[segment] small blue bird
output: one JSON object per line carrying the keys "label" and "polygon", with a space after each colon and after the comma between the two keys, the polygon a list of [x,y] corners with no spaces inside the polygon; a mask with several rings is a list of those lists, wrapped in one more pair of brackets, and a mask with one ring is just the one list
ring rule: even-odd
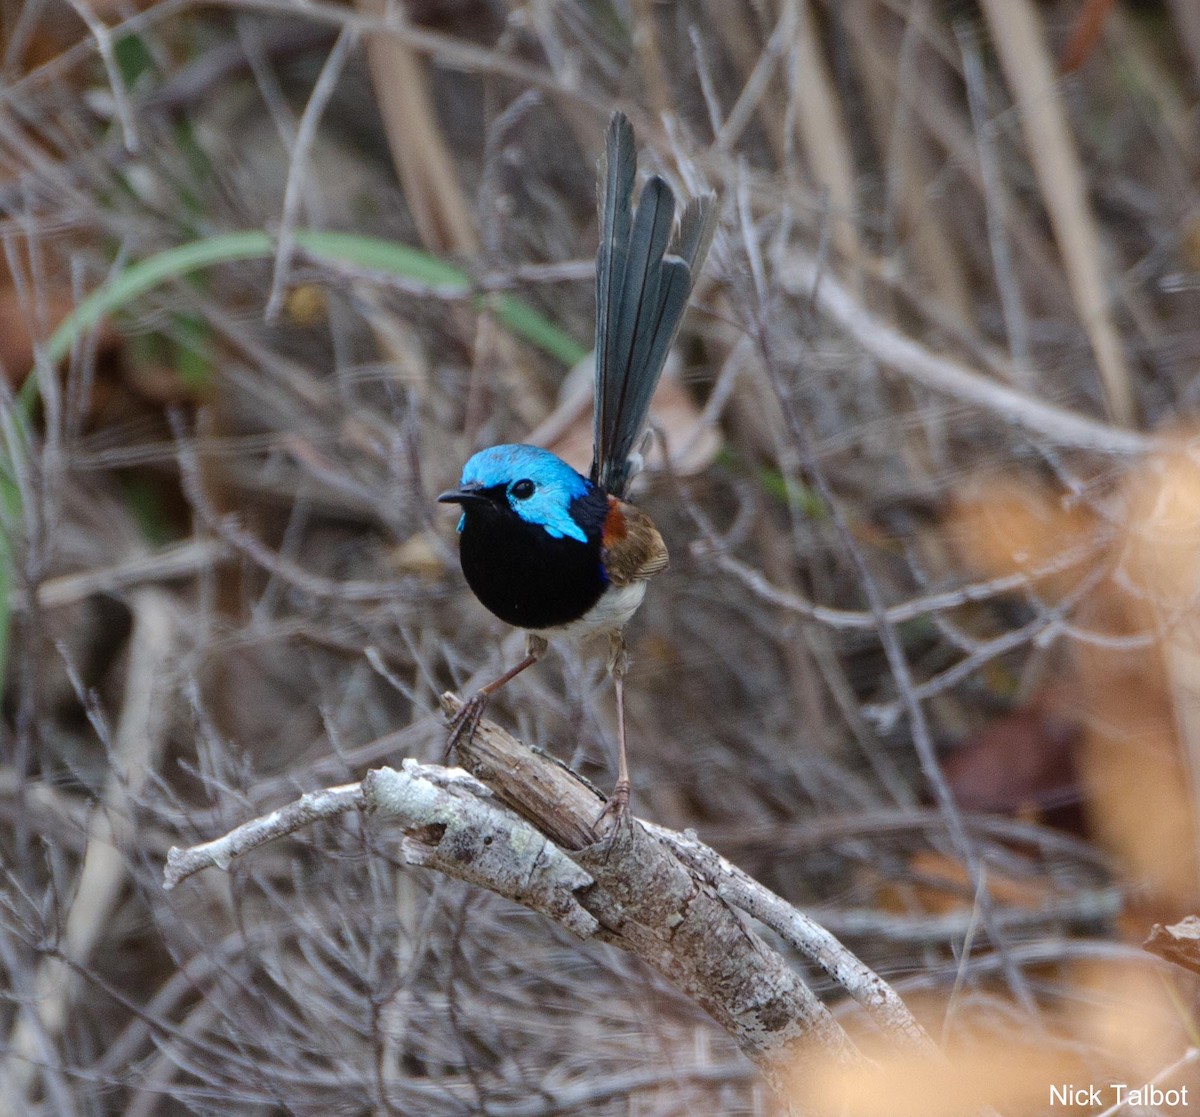
{"label": "small blue bird", "polygon": [[627,817],[630,789],[625,743],[623,681],[627,660],[623,631],[644,597],[647,581],[668,566],[668,551],[650,516],[624,500],[635,470],[635,448],[645,427],[652,397],[716,227],[716,203],[711,194],[690,202],[674,237],[675,198],[668,184],[656,175],[647,182],[635,210],[632,199],[637,166],[633,129],[622,113],[611,118],[600,173],[595,352],[594,455],[588,478],[549,451],[525,444],[499,445],[476,453],[464,466],[459,488],[440,494],[439,502],[460,504],[460,562],[468,584],[481,603],[504,622],[526,630],[526,658],[473,695],[452,722],[451,747],[472,736],[489,696],[543,656],[550,636],[610,636],[609,670],[615,683],[618,720],[618,781],[602,816]]}

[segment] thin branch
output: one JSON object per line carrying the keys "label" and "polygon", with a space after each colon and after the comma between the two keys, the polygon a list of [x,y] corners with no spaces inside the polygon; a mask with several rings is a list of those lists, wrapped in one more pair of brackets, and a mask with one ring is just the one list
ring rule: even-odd
{"label": "thin branch", "polygon": [[299,215],[303,182],[316,132],[325,108],[337,85],[346,62],[357,41],[357,33],[351,27],[343,27],[325,61],[300,119],[290,157],[273,277],[264,315],[267,321],[274,321],[281,309],[288,271],[294,247],[294,231]]}
{"label": "thin branch", "polygon": [[311,573],[299,564],[273,551],[253,535],[241,528],[233,516],[221,516],[212,506],[205,493],[194,444],[186,435],[181,414],[173,410],[168,416],[175,439],[183,489],[199,520],[232,547],[266,570],[298,589],[315,597],[346,601],[387,601],[412,595],[415,586],[397,582],[378,582],[362,580],[340,580]]}
{"label": "thin branch", "polygon": [[931,390],[973,404],[1057,445],[1121,456],[1143,455],[1154,443],[1150,436],[1110,426],[1001,384],[956,360],[935,353],[874,315],[810,254],[794,250],[781,264],[777,278],[787,294],[806,300],[814,296],[818,310],[842,328],[879,362]]}
{"label": "thin branch", "polygon": [[574,87],[543,67],[494,49],[478,46],[460,37],[423,28],[391,16],[374,17],[357,13],[332,3],[297,3],[293,0],[215,0],[216,5],[238,10],[272,13],[291,19],[303,18],[352,30],[364,35],[384,34],[394,37],[411,49],[450,69],[466,73],[507,78],[591,105],[598,111],[605,112],[611,108],[610,98],[598,94],[590,95],[587,89]]}
{"label": "thin branch", "polygon": [[125,147],[129,153],[136,154],[140,148],[140,142],[129,97],[114,48],[112,32],[96,14],[87,0],[67,0],[71,7],[87,27],[95,42],[105,68],[113,95],[116,114],[120,123]]}
{"label": "thin branch", "polygon": [[[76,965],[86,965],[101,939],[127,881],[130,868],[121,851],[134,837],[132,800],[157,768],[166,735],[166,711],[170,708],[168,680],[162,665],[169,661],[178,635],[178,624],[167,596],[159,589],[141,589],[134,598],[134,627],[125,688],[126,696],[113,743],[109,771],[98,806],[89,819],[85,851],[75,891],[62,934],[62,955]],[[66,1027],[76,989],[76,982],[60,958],[46,957],[35,972],[35,996],[20,1016],[7,1044],[0,1076],[6,1083],[0,1114],[20,1111],[31,1090],[35,1059],[43,1034],[57,1039]]]}
{"label": "thin branch", "polygon": [[1114,321],[1100,235],[1092,210],[1081,160],[1071,132],[1040,15],[1031,0],[982,0],[981,8],[989,24],[994,45],[1017,104],[1029,154],[1062,257],[1077,313],[1090,341],[1109,413],[1119,425],[1133,422],[1135,406],[1131,381],[1119,332]]}
{"label": "thin branch", "polygon": [[[913,599],[885,608],[884,615],[890,623],[900,624],[934,613],[956,609],[968,604],[992,600],[1001,596],[1031,589],[1039,576],[1069,568],[1080,561],[1078,555],[1062,555],[1063,560],[1032,571],[1006,575]],[[797,593],[777,587],[760,571],[732,555],[717,552],[711,559],[720,569],[736,578],[764,602],[835,629],[854,630],[874,630],[877,621],[870,613],[862,610],[849,610],[820,605]]]}
{"label": "thin branch", "polygon": [[164,875],[164,889],[169,890],[196,873],[211,867],[227,870],[235,858],[314,822],[330,819],[364,807],[365,799],[361,784],[354,783],[305,794],[291,804],[239,826],[218,839],[183,849],[173,846],[169,852]]}
{"label": "thin branch", "polygon": [[[829,512],[839,541],[853,569],[858,585],[876,622],[877,634],[907,719],[913,747],[921,772],[945,821],[950,844],[961,861],[978,896],[980,919],[1001,958],[1010,990],[1032,1020],[1036,1020],[1037,1006],[1025,975],[1011,959],[1007,943],[996,925],[994,900],[982,883],[982,867],[978,848],[967,831],[960,810],[939,763],[932,733],[897,627],[888,617],[883,593],[814,448],[807,426],[799,414],[775,356],[772,336],[766,318],[768,302],[752,303],[746,298],[746,313],[799,458]],[[821,301],[837,281],[813,268],[810,295]],[[753,261],[754,242],[747,243]],[[842,289],[842,296],[849,302],[850,296]]]}
{"label": "thin branch", "polygon": [[[914,682],[910,698],[925,702],[962,682],[980,670],[987,664],[1035,639],[1053,623],[1049,618],[1039,616],[1022,627],[1008,630],[993,638],[979,642],[966,656],[941,672],[918,684]],[[903,697],[884,703],[871,703],[863,706],[863,714],[885,730],[894,725],[907,708],[908,698]]]}
{"label": "thin branch", "polygon": [[982,197],[984,203],[989,244],[1014,372],[1019,374],[1016,382],[1024,391],[1034,388],[1031,365],[1028,322],[1007,233],[1006,195],[994,146],[987,102],[987,90],[977,33],[960,22],[956,29],[963,58],[963,68],[983,183]]}
{"label": "thin branch", "polygon": [[[135,555],[105,566],[47,579],[37,586],[37,603],[42,608],[61,607],[78,602],[98,593],[109,593],[138,586],[158,584],[194,575],[228,560],[232,555],[232,550],[218,539],[193,539],[164,547],[152,553]],[[16,587],[9,595],[9,607],[16,612],[29,608],[28,593]]]}

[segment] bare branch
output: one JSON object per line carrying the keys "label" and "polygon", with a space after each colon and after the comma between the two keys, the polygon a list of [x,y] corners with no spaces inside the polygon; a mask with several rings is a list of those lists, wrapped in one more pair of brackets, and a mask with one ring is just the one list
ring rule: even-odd
{"label": "bare branch", "polygon": [[1059,446],[1091,450],[1114,455],[1136,455],[1146,452],[1152,441],[1146,435],[1113,427],[1003,385],[954,360],[935,353],[873,314],[813,257],[798,250],[791,253],[778,274],[780,283],[789,294],[815,298],[818,309],[845,330],[877,360],[929,389],[976,405],[1030,432],[1044,436]]}
{"label": "bare branch", "polygon": [[94,39],[109,79],[117,117],[120,123],[125,146],[128,152],[137,153],[141,145],[129,96],[116,54],[112,32],[92,10],[90,4],[81,0],[68,0],[69,4],[87,27]]}
{"label": "bare branch", "polygon": [[[581,938],[596,938],[628,950],[666,976],[702,1005],[730,1034],[785,1100],[787,1079],[812,1059],[857,1060],[852,1044],[821,1003],[777,953],[744,925],[729,906],[734,902],[779,931],[857,997],[896,1041],[925,1055],[933,1050],[927,1038],[888,986],[830,936],[696,840],[637,823],[597,842],[591,826],[603,803],[597,792],[557,760],[528,748],[485,719],[460,757],[467,771],[404,761],[400,769],[372,770],[362,782],[313,793],[204,845],[170,852],[164,880],[169,889],[207,866],[227,868],[233,859],[312,822],[354,811],[386,817],[403,830],[402,860],[483,887],[553,919]],[[462,703],[450,694],[442,696],[443,710],[454,713]]]}
{"label": "bare branch", "polygon": [[323,66],[301,118],[293,146],[286,185],[272,282],[264,316],[267,321],[274,321],[280,313],[294,244],[294,233],[300,210],[305,173],[318,126],[325,108],[339,81],[347,59],[357,42],[357,34],[349,27],[342,29]]}
{"label": "bare branch", "polygon": [[241,825],[218,839],[184,849],[173,846],[169,852],[164,877],[164,888],[170,890],[189,877],[207,868],[216,867],[226,871],[235,858],[267,843],[317,821],[327,820],[363,807],[365,802],[361,785],[356,783],[308,793],[285,807]]}
{"label": "bare branch", "polygon": [[664,841],[687,863],[716,883],[719,894],[730,903],[770,928],[817,965],[860,1003],[891,1036],[924,1056],[936,1053],[935,1045],[892,988],[848,950],[827,930],[690,835],[683,835],[652,825],[651,831]]}
{"label": "bare branch", "polygon": [[[113,742],[109,774],[101,794],[99,807],[89,818],[86,847],[73,902],[64,924],[62,953],[75,965],[87,965],[104,933],[131,871],[120,850],[135,840],[130,804],[157,767],[166,735],[165,713],[169,706],[169,682],[162,670],[178,639],[178,622],[167,596],[157,588],[143,588],[134,594],[135,626],[126,683],[127,696]],[[0,1117],[22,1111],[46,1037],[57,1038],[67,1026],[77,983],[62,959],[50,956],[41,963],[34,978],[34,995],[26,1002],[6,1045],[6,1056],[0,1064],[0,1077],[6,1085],[0,1104]]]}

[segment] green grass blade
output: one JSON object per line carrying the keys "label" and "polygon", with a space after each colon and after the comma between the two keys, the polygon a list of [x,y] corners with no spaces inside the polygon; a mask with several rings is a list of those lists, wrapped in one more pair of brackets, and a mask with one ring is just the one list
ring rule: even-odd
{"label": "green grass blade", "polygon": [[[295,233],[295,243],[315,257],[397,275],[433,286],[470,289],[470,277],[460,269],[411,246],[354,234],[305,230]],[[511,295],[500,295],[490,299],[481,295],[474,300],[478,306],[491,305],[499,320],[516,334],[569,366],[576,364],[589,352],[571,336],[521,300]]]}
{"label": "green grass blade", "polygon": [[[45,349],[50,364],[56,364],[67,356],[77,339],[107,315],[127,306],[143,294],[170,279],[182,277],[203,268],[242,260],[274,257],[277,243],[265,232],[247,231],[219,235],[181,245],[130,265],[83,300],[52,334]],[[430,286],[471,288],[468,274],[436,257],[408,245],[350,233],[298,230],[294,235],[295,244],[313,257],[392,274]],[[570,366],[586,356],[587,348],[521,300],[509,295],[500,295],[491,302],[498,318],[513,332]],[[23,409],[31,406],[36,394],[36,379],[30,376],[20,392]],[[477,297],[477,305],[487,304],[486,296]]]}
{"label": "green grass blade", "polygon": [[[265,232],[251,230],[217,235],[177,246],[123,268],[88,296],[59,324],[45,345],[45,359],[54,367],[67,357],[78,340],[107,316],[134,303],[141,296],[164,283],[216,265],[252,259],[271,259],[277,251],[277,241]],[[434,287],[472,289],[469,274],[438,258],[409,245],[351,233],[298,230],[294,234],[294,245],[317,259],[395,275]],[[479,295],[471,300],[479,308],[490,307],[500,321],[515,334],[571,367],[582,360],[589,350],[519,298],[508,294]],[[5,525],[0,522],[0,690],[3,684],[3,666],[7,659],[10,627],[9,589],[12,583],[12,550]],[[0,494],[9,524],[20,514],[20,497],[11,472],[14,463],[9,462],[0,479]],[[37,376],[29,374],[17,395],[17,416],[27,424],[31,420],[38,390]]]}

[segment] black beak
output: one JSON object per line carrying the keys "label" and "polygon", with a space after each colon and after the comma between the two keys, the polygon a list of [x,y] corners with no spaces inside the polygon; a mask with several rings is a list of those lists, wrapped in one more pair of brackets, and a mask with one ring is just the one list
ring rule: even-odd
{"label": "black beak", "polygon": [[473,503],[488,503],[488,498],[478,485],[467,485],[460,489],[443,492],[437,498],[438,503],[456,503],[462,505]]}

